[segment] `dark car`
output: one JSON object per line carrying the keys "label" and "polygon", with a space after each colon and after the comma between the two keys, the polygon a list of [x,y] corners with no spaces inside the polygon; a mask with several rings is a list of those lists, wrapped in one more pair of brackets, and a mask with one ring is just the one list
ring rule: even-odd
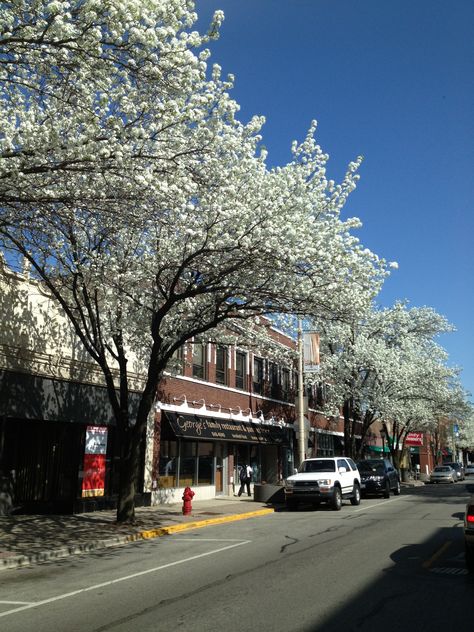
{"label": "dark car", "polygon": [[465,476],[464,472],[464,468],[462,464],[457,462],[447,462],[442,465],[449,466],[456,472],[456,481],[460,481],[464,480]]}
{"label": "dark car", "polygon": [[391,462],[386,459],[369,459],[358,462],[358,467],[361,478],[361,490],[362,496],[373,494],[382,494],[384,498],[389,498],[392,490],[395,495],[400,494],[400,482],[397,470],[394,467]]}
{"label": "dark car", "polygon": [[471,496],[466,506],[464,520],[465,553],[466,560],[466,564],[470,572],[474,572],[474,496]]}

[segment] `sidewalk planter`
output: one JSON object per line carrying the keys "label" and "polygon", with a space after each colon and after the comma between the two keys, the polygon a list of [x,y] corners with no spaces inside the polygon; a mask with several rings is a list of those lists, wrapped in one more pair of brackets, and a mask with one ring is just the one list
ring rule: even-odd
{"label": "sidewalk planter", "polygon": [[258,502],[273,503],[284,503],[284,485],[271,484],[265,483],[267,484],[254,484],[254,500]]}

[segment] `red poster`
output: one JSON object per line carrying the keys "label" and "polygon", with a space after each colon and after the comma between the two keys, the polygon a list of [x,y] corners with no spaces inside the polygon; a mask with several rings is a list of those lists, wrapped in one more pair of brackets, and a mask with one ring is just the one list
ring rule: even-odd
{"label": "red poster", "polygon": [[103,496],[105,488],[106,459],[107,441],[107,428],[96,426],[88,426],[86,429],[86,435],[84,459],[83,472],[82,493],[82,497],[88,497]]}
{"label": "red poster", "polygon": [[423,433],[411,432],[412,433],[408,433],[406,438],[405,445],[410,446],[423,446]]}

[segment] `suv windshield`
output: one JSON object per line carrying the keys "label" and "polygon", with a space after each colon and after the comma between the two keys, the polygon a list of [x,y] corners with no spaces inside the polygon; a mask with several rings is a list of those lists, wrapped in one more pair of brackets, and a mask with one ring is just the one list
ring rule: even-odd
{"label": "suv windshield", "polygon": [[312,460],[304,461],[301,465],[299,469],[299,473],[316,472],[336,472],[335,462],[331,460]]}

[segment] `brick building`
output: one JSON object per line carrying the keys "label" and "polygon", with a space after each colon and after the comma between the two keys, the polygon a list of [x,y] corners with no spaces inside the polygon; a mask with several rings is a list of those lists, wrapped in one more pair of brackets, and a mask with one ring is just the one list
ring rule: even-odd
{"label": "brick building", "polygon": [[[101,372],[84,353],[69,324],[41,284],[29,277],[27,269],[21,274],[12,271],[0,260],[0,480],[0,485],[13,484],[13,504],[25,511],[78,512],[114,506],[117,494],[119,456],[114,419]],[[295,340],[267,324],[266,328],[273,342],[265,351],[189,340],[159,386],[154,408],[151,412],[142,451],[142,464],[137,503],[155,503],[179,501],[186,485],[192,486],[198,499],[230,494],[236,491],[240,466],[250,464],[253,470],[253,484],[276,483],[292,472],[297,451],[295,420],[296,373],[289,355],[275,353],[275,347],[295,351]],[[309,396],[307,413],[308,454],[330,455],[343,453],[341,420],[327,418],[317,412],[321,393],[316,389]],[[136,406],[144,378],[137,372],[129,375],[132,393],[131,406]]]}

